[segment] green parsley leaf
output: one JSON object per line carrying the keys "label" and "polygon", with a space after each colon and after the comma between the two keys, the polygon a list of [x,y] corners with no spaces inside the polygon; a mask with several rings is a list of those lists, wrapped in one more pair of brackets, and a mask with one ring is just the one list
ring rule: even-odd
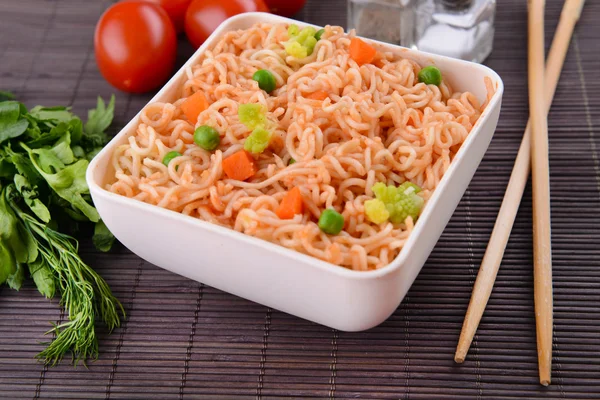
{"label": "green parsley leaf", "polygon": [[96,109],[88,110],[88,120],[85,125],[84,130],[87,135],[102,135],[111,124],[114,116],[115,96],[113,95],[110,100],[108,106],[106,106],[104,100],[98,96]]}
{"label": "green parsley leaf", "polygon": [[20,118],[22,109],[21,108],[21,103],[14,101],[5,101],[0,103],[0,143],[1,143],[7,140],[21,136],[26,131],[29,124],[26,119]]}
{"label": "green parsley leaf", "polygon": [[24,201],[27,205],[35,214],[39,218],[43,221],[47,223],[51,220],[50,213],[48,209],[39,198],[39,194],[36,187],[32,187],[25,177],[17,174],[14,177],[15,186],[17,190],[22,196]]}
{"label": "green parsley leaf", "polygon": [[6,282],[9,286],[11,288],[18,291],[21,287],[25,277],[24,270],[25,266],[21,263],[17,263],[17,268],[15,272],[8,277]]}
{"label": "green parsley leaf", "polygon": [[10,93],[12,92],[4,91],[0,91],[0,102],[6,101],[9,100],[14,100],[15,98],[14,94]]}
{"label": "green parsley leaf", "polygon": [[28,264],[29,271],[39,292],[43,295],[48,298],[54,297],[56,290],[56,283],[52,270],[48,264],[46,259],[42,257],[38,257],[35,261]]}
{"label": "green parsley leaf", "polygon": [[111,248],[115,240],[114,236],[108,229],[102,220],[101,220],[95,224],[94,234],[92,239],[95,247],[99,250],[104,252],[108,252]]}
{"label": "green parsley leaf", "polygon": [[43,121],[50,122],[54,124],[57,124],[61,122],[67,123],[76,117],[70,112],[70,108],[61,106],[51,107],[36,106],[29,111],[29,115],[39,121]]}
{"label": "green parsley leaf", "polygon": [[[92,222],[98,222],[100,218],[98,213],[95,208],[86,201],[82,195],[89,194],[89,188],[85,179],[86,170],[89,163],[87,160],[80,160],[72,164],[61,169],[55,173],[48,173],[39,165],[39,161],[43,158],[38,156],[34,153],[39,150],[29,152],[31,161],[37,170],[44,178],[50,187],[62,198],[66,200],[76,209],[80,211]],[[43,154],[48,162],[52,157],[48,151]]]}

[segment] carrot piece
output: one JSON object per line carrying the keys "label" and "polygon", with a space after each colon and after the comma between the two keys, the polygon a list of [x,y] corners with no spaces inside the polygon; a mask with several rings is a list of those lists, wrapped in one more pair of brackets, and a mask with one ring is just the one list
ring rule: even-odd
{"label": "carrot piece", "polygon": [[279,207],[276,212],[277,216],[281,219],[291,219],[297,214],[301,214],[303,211],[303,201],[301,193],[299,187],[295,187],[288,192],[282,200]]}
{"label": "carrot piece", "polygon": [[355,37],[351,39],[349,50],[350,56],[359,66],[364,64],[371,63],[374,59],[377,53],[376,49],[367,43],[360,39]]}
{"label": "carrot piece", "polygon": [[[412,117],[408,119],[407,124],[409,126],[411,126],[416,127],[417,123],[416,125],[415,117],[411,116]],[[424,113],[421,110],[417,109],[416,110],[418,114],[419,121],[422,121],[424,117]]]}
{"label": "carrot piece", "polygon": [[251,154],[244,150],[241,150],[222,160],[222,167],[227,176],[231,179],[243,181],[255,175],[257,171],[257,168],[254,159]]}
{"label": "carrot piece", "polygon": [[203,111],[207,109],[209,105],[208,101],[205,96],[201,91],[197,91],[183,102],[180,107],[183,112],[187,118],[192,124],[196,124],[199,114]]}
{"label": "carrot piece", "polygon": [[319,91],[313,92],[307,95],[306,98],[309,99],[321,101],[326,100],[324,99],[328,98],[328,93],[324,91],[320,90]]}

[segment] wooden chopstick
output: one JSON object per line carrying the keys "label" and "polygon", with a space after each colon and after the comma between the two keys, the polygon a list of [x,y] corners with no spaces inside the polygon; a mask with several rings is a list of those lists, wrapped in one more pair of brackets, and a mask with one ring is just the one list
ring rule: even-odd
{"label": "wooden chopstick", "polygon": [[529,104],[531,127],[531,158],[533,210],[534,297],[536,324],[539,378],[542,385],[547,386],[551,380],[553,320],[552,271],[549,173],[547,114],[544,109],[544,22],[545,0],[529,0],[528,25],[528,60]]}
{"label": "wooden chopstick", "polygon": [[[455,356],[455,361],[460,364],[464,361],[490,296],[518,209],[528,177],[531,157],[531,126],[528,122],[497,219],[475,283],[473,291],[463,325]],[[547,60],[545,75],[545,109],[547,113],[551,105],[574,28],[580,16],[585,0],[566,0]]]}

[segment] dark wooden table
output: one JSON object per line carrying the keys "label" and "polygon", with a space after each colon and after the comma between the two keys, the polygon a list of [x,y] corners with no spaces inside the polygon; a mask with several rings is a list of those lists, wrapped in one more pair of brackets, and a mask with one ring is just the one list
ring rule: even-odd
{"label": "dark wooden table", "polygon": [[[487,63],[503,77],[506,87],[501,119],[492,145],[451,221],[405,301],[386,323],[362,334],[337,332],[250,302],[171,274],[145,262],[118,245],[111,254],[98,254],[84,241],[81,255],[105,277],[127,309],[128,318],[121,329],[100,336],[101,357],[87,369],[65,363],[49,369],[34,360],[50,322],[65,320],[56,301],[42,299],[30,282],[19,292],[0,288],[0,398],[119,398],[128,399],[300,397],[419,399],[492,398],[600,398],[600,185],[598,128],[600,124],[600,27],[600,1],[588,1],[570,49],[549,120],[550,140],[555,317],[553,384],[548,389],[538,386],[532,285],[531,192],[527,189],[493,294],[466,363],[455,365],[453,355],[475,277],[497,213],[527,119],[526,2],[521,0],[499,0],[494,51]],[[126,123],[151,97],[118,93],[100,77],[94,60],[92,39],[95,23],[111,0],[1,0],[0,5],[0,89],[12,91],[29,106],[72,104],[75,112],[83,116],[99,96],[117,95],[115,131]],[[345,24],[345,0],[310,1],[299,17],[317,24]],[[546,26],[547,46],[555,30],[562,2],[548,0]],[[181,40],[179,64],[191,54],[192,49]]]}

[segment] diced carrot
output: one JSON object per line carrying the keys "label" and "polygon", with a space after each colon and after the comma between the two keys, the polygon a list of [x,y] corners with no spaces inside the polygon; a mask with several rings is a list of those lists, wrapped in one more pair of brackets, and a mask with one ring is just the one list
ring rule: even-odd
{"label": "diced carrot", "polygon": [[[411,118],[408,119],[407,124],[408,126],[412,126],[414,127],[417,125],[414,117],[412,115]],[[424,114],[421,110],[417,109],[416,110],[416,111],[418,114],[419,121],[422,121],[424,116]]]}
{"label": "diced carrot", "polygon": [[322,101],[326,99],[329,96],[327,92],[320,90],[319,91],[313,92],[307,95],[306,98],[314,100]]}
{"label": "diced carrot", "polygon": [[200,113],[210,107],[205,95],[201,91],[197,91],[192,95],[185,100],[181,105],[181,109],[186,116],[190,123],[195,124]]}
{"label": "diced carrot", "polygon": [[231,179],[243,181],[255,175],[257,171],[256,165],[254,159],[251,154],[244,150],[241,150],[222,160],[222,167],[227,176]]}
{"label": "diced carrot", "polygon": [[374,59],[377,53],[376,49],[367,43],[360,39],[355,37],[351,39],[349,50],[350,56],[359,66],[364,64],[371,63]]}
{"label": "diced carrot", "polygon": [[291,219],[297,214],[301,214],[303,211],[303,201],[301,193],[299,187],[295,187],[288,192],[282,200],[278,209],[277,209],[276,213],[280,219]]}

